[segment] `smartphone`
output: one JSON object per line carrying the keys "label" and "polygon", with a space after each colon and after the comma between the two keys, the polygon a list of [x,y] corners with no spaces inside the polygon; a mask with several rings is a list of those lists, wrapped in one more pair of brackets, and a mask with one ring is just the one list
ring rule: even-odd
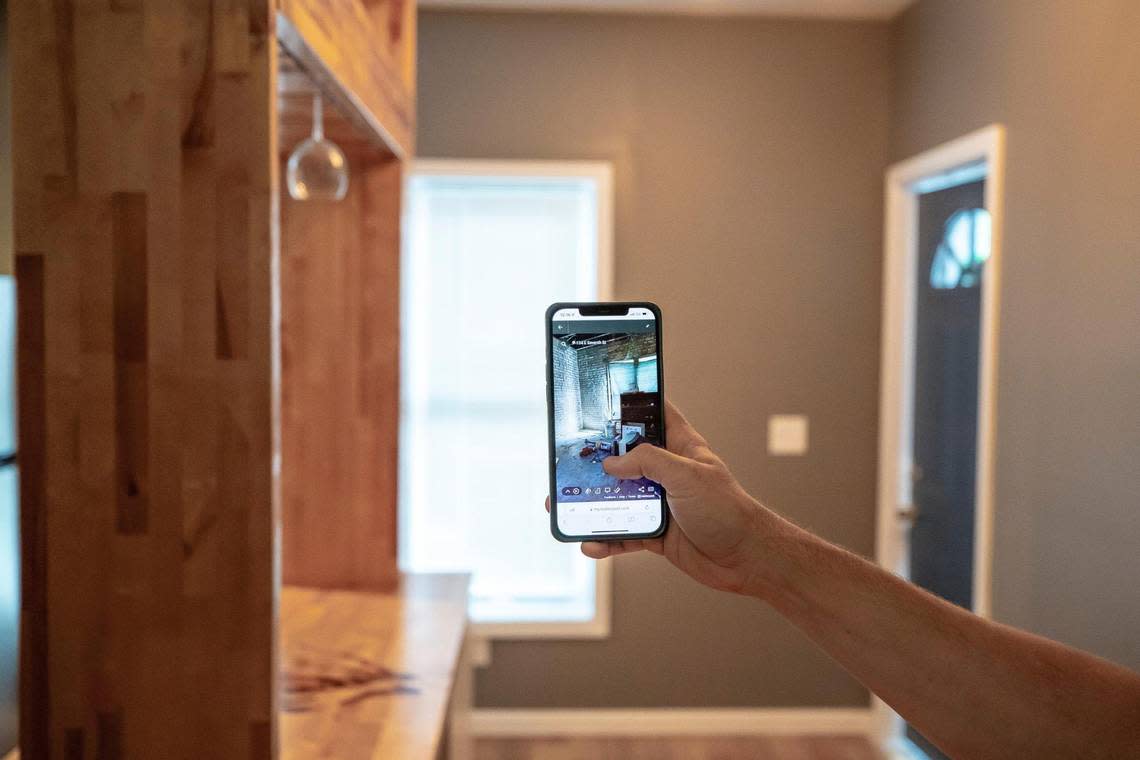
{"label": "smartphone", "polygon": [[555,303],[546,310],[546,361],[548,407],[551,532],[558,541],[620,540],[661,536],[667,528],[668,513],[665,490],[658,483],[645,478],[621,480],[606,473],[601,464],[607,457],[626,454],[641,445],[665,446],[661,313],[655,303]]}

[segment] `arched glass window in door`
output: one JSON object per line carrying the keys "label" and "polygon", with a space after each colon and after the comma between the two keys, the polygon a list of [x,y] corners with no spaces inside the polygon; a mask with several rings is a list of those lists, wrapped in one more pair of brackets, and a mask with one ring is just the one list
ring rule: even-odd
{"label": "arched glass window in door", "polygon": [[991,216],[984,207],[957,210],[946,222],[943,236],[937,248],[931,265],[930,280],[931,287],[937,289],[970,288],[978,285],[982,270],[991,253]]}

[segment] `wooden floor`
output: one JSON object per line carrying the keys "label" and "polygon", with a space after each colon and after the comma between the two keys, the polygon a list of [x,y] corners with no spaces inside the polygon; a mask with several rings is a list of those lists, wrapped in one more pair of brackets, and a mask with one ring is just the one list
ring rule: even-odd
{"label": "wooden floor", "polygon": [[881,756],[864,737],[773,737],[725,738],[676,737],[667,739],[651,738],[629,738],[477,739],[475,760],[806,760],[881,760]]}

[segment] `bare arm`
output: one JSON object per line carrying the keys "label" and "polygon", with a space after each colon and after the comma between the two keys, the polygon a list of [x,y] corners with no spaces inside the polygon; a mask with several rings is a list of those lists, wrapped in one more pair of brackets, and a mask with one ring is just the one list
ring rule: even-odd
{"label": "bare arm", "polygon": [[583,552],[596,558],[645,549],[662,555],[706,585],[758,597],[774,607],[951,757],[967,758],[1052,757],[1111,758],[1140,757],[1140,675],[1079,650],[984,619],[936,597],[782,519],[745,493],[703,440],[673,408],[668,409],[669,452],[642,445],[626,456],[605,459],[606,470],[620,478],[646,476],[665,485],[674,519],[665,537],[655,540],[583,544]]}
{"label": "bare arm", "polygon": [[751,591],[770,603],[946,753],[960,758],[1013,757],[1140,757],[1140,675],[1056,642],[984,619],[932,595],[866,561],[790,525],[769,521],[767,545],[772,550],[760,567],[760,577]]}

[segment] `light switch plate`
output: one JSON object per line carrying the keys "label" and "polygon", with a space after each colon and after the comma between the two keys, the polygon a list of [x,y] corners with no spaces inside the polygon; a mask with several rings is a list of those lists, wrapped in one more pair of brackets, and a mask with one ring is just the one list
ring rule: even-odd
{"label": "light switch plate", "polygon": [[768,454],[778,456],[804,456],[808,450],[809,422],[806,415],[779,414],[770,416],[768,422]]}

